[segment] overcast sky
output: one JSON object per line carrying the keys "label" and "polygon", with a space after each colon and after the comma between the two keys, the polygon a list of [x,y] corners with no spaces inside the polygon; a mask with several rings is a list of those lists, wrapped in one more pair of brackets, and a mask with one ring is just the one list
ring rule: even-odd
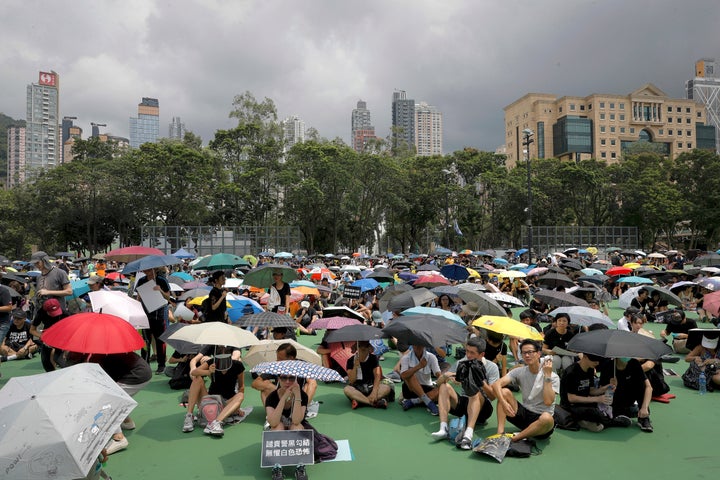
{"label": "overcast sky", "polygon": [[177,116],[207,144],[216,130],[234,126],[228,116],[234,96],[249,90],[259,99],[271,97],[281,118],[296,114],[327,138],[340,137],[349,143],[351,112],[359,99],[367,101],[378,136],[387,137],[391,118],[391,100],[394,89],[406,90],[408,97],[434,105],[444,114],[444,153],[471,146],[490,151],[504,143],[503,108],[528,92],[586,96],[593,93],[627,94],[650,81],[672,97],[684,97],[684,82],[693,76],[694,62],[701,57],[720,57],[720,3],[716,0],[540,0],[440,0],[320,0],[256,1],[170,0],[76,1],[4,0],[0,28],[0,111],[15,118],[25,119],[26,85],[37,81],[39,70],[55,70],[60,76],[61,116],[76,116],[87,137],[92,122],[109,124],[105,132],[128,137],[130,116],[135,116],[142,96],[160,99],[160,134],[166,137],[171,117]]}

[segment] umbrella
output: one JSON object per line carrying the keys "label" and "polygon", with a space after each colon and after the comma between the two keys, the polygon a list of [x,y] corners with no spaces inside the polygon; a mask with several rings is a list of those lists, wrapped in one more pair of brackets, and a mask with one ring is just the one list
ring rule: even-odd
{"label": "umbrella", "polygon": [[73,253],[65,251],[61,252],[57,252],[55,253],[55,257],[75,257],[75,255]]}
{"label": "umbrella", "polygon": [[703,297],[703,308],[710,313],[715,316],[720,316],[720,291],[706,294]]}
{"label": "umbrella", "polygon": [[276,258],[285,259],[289,259],[293,257],[293,254],[288,252],[278,252],[272,257]]}
{"label": "umbrella", "polygon": [[219,322],[204,323],[186,326],[168,337],[171,340],[183,340],[203,345],[230,346],[240,348],[259,344],[259,340],[250,332],[238,327]]}
{"label": "umbrella", "polygon": [[466,268],[460,265],[453,264],[443,266],[440,270],[440,273],[445,277],[452,280],[456,280],[460,281],[468,278],[470,274]]}
{"label": "umbrella", "polygon": [[505,259],[501,258],[497,257],[499,258],[494,258],[492,261],[493,264],[502,265],[507,265],[509,262]]}
{"label": "umbrella", "polygon": [[106,278],[113,281],[114,282],[126,282],[128,281],[127,277],[126,277],[119,272],[115,271],[108,273],[105,278]]}
{"label": "umbrella", "polygon": [[686,348],[692,351],[696,346],[701,344],[703,336],[706,336],[710,339],[714,339],[720,337],[720,329],[713,329],[693,328],[688,331],[688,335],[686,343]]}
{"label": "umbrella", "polygon": [[307,287],[316,288],[317,286],[316,284],[310,281],[306,280],[297,280],[290,283],[290,287],[293,288],[301,287],[303,286]]}
{"label": "umbrella", "polygon": [[97,364],[85,363],[47,373],[11,378],[0,392],[0,458],[0,468],[3,480],[54,479],[66,479],[85,478],[102,450],[123,421],[137,404],[134,400],[117,385]]}
{"label": "umbrella", "polygon": [[200,297],[207,297],[212,287],[206,286],[199,288],[194,288],[190,290],[185,291],[181,296],[180,294],[179,300],[183,300],[195,298]]}
{"label": "umbrella", "polygon": [[286,360],[284,361],[264,362],[257,365],[251,369],[252,373],[268,374],[275,375],[290,375],[303,378],[310,378],[322,381],[329,382],[335,381],[344,382],[344,380],[339,373],[334,370],[311,363],[299,360]]}
{"label": "umbrella", "polygon": [[207,289],[208,291],[212,289],[212,288],[207,282],[198,280],[192,280],[194,281],[187,282],[182,284],[183,289],[187,290],[198,289]]}
{"label": "umbrella", "polygon": [[405,292],[412,291],[413,289],[411,285],[405,284],[395,284],[397,285],[392,285],[385,289],[382,295],[379,300],[379,306],[381,311],[387,311],[388,307],[388,303],[395,297]]}
{"label": "umbrella", "polygon": [[696,281],[697,285],[708,290],[713,291],[720,290],[720,277],[706,277]]}
{"label": "umbrella", "polygon": [[344,342],[367,341],[381,339],[385,336],[381,329],[369,325],[361,324],[357,324],[355,325],[350,325],[334,330],[327,335],[326,339],[327,343]]}
{"label": "umbrella", "polygon": [[389,270],[382,268],[378,268],[368,274],[365,278],[368,279],[373,279],[379,282],[394,282],[395,280],[394,274]]}
{"label": "umbrella", "polygon": [[273,272],[278,271],[282,273],[282,278],[284,282],[289,283],[296,279],[298,275],[296,271],[288,266],[276,264],[266,264],[262,266],[254,268],[247,272],[244,278],[244,284],[254,286],[260,288],[268,288],[274,283]]}
{"label": "umbrella", "polygon": [[692,263],[695,266],[720,266],[720,254],[714,253],[709,254],[705,255],[695,258]]}
{"label": "umbrella", "polygon": [[319,289],[315,287],[299,286],[300,287],[291,288],[291,293],[296,293],[301,294],[304,298],[304,296],[309,295],[319,296],[320,294]]}
{"label": "umbrella", "polygon": [[191,342],[183,340],[168,338],[182,328],[189,326],[189,324],[181,323],[175,323],[169,325],[163,333],[159,337],[160,340],[166,343],[179,353],[184,354],[195,354],[199,353],[201,349],[201,345]]}
{"label": "umbrella", "polygon": [[105,254],[105,259],[114,261],[127,263],[139,259],[148,255],[164,255],[164,252],[158,249],[149,247],[139,246],[131,246],[112,250]]}
{"label": "umbrella", "polygon": [[226,278],[226,280],[224,284],[223,283],[223,288],[232,289],[238,288],[243,284],[243,280],[239,278]]}
{"label": "umbrella", "polygon": [[535,292],[533,296],[552,306],[558,307],[567,306],[580,306],[589,307],[588,303],[584,300],[564,292],[542,289]]}
{"label": "umbrella", "polygon": [[650,279],[638,276],[629,276],[625,277],[621,277],[616,280],[617,283],[640,284],[645,284],[652,285],[654,282]]}
{"label": "umbrella", "polygon": [[174,282],[181,286],[185,283],[193,281],[193,276],[185,272],[173,272],[167,279],[172,282],[178,280]]}
{"label": "umbrella", "polygon": [[527,268],[530,266],[526,263],[518,263],[508,267],[508,270],[522,270]]}
{"label": "umbrella", "polygon": [[408,271],[402,271],[398,273],[398,277],[402,280],[406,281],[407,282],[411,282],[417,280],[420,276],[421,275],[414,274]]}
{"label": "umbrella", "polygon": [[442,285],[444,286],[435,287],[430,290],[439,297],[444,294],[453,297],[457,297],[460,289],[456,286],[450,285]]}
{"label": "umbrella", "polygon": [[637,295],[637,291],[641,288],[643,288],[649,292],[649,296],[653,296],[655,292],[659,293],[661,299],[665,299],[668,303],[683,308],[683,301],[676,295],[670,291],[668,289],[651,285],[642,285],[644,286],[630,288],[619,297],[618,302],[618,306],[622,308],[627,308],[630,304],[632,300]]}
{"label": "umbrella", "polygon": [[[245,316],[252,314],[260,314],[264,312],[263,307],[253,299],[242,297],[241,297],[228,301],[229,307],[227,310],[228,317],[231,322],[235,323]],[[289,317],[283,315],[283,317],[287,318],[292,321]]]}
{"label": "umbrella", "polygon": [[602,274],[601,275],[597,275],[578,277],[576,280],[579,284],[590,283],[600,286],[603,285],[605,281],[609,280],[609,276]]}
{"label": "umbrella", "polygon": [[527,338],[535,340],[542,340],[543,336],[536,330],[532,327],[521,322],[505,316],[483,315],[472,322],[472,325],[499,333],[520,338]]}
{"label": "umbrella", "polygon": [[431,302],[436,298],[435,294],[425,288],[416,288],[416,289],[406,292],[401,293],[390,300],[387,304],[387,310],[395,311],[399,311],[418,306]]}
{"label": "umbrella", "polygon": [[48,345],[63,350],[82,353],[94,353],[101,354],[124,353],[140,349],[145,346],[145,341],[131,324],[123,319],[114,315],[104,313],[86,312],[68,316],[44,331],[41,338]]}
{"label": "umbrella", "polygon": [[445,318],[456,322],[464,326],[466,325],[463,319],[458,315],[449,311],[444,310],[440,308],[430,307],[417,306],[409,309],[404,310],[400,315],[418,315],[427,314],[441,316]]}
{"label": "umbrella", "polygon": [[253,326],[254,327],[288,327],[295,328],[297,325],[295,321],[287,315],[283,315],[273,312],[262,312],[243,316],[237,323],[238,326],[243,327]]}
{"label": "umbrella", "polygon": [[181,261],[178,257],[171,255],[148,255],[137,260],[130,262],[123,268],[122,273],[126,275],[137,272],[181,263]]}
{"label": "umbrella", "polygon": [[599,323],[607,326],[612,329],[616,328],[616,324],[608,317],[598,310],[592,308],[576,306],[569,307],[558,307],[549,314],[555,316],[561,313],[565,313],[569,315],[572,323],[581,326],[588,326]]}
{"label": "umbrella", "polygon": [[352,283],[350,286],[355,287],[360,287],[362,292],[370,290],[374,290],[379,287],[379,283],[375,279],[371,278],[363,278],[365,279],[358,280]]}
{"label": "umbrella", "polygon": [[589,276],[597,275],[601,275],[604,273],[600,270],[595,268],[585,268],[579,271],[584,275]]}
{"label": "umbrella", "polygon": [[92,307],[92,311],[114,315],[124,319],[134,327],[138,329],[142,329],[149,328],[149,321],[141,303],[122,292],[116,291],[99,290],[88,293]]}
{"label": "umbrella", "polygon": [[330,307],[326,307],[323,311],[323,316],[325,317],[338,316],[356,319],[359,321],[364,322],[365,318],[362,314],[345,306],[334,306]]}
{"label": "umbrella", "polygon": [[487,292],[486,295],[491,298],[495,300],[500,304],[507,304],[513,306],[523,307],[526,306],[523,301],[511,295],[505,293],[499,292]]}
{"label": "umbrella", "polygon": [[558,287],[563,287],[565,288],[574,286],[575,282],[571,278],[564,274],[556,273],[547,273],[544,275],[539,277],[536,281],[537,284],[555,288]]}
{"label": "umbrella", "polygon": [[548,268],[544,267],[537,267],[533,268],[527,272],[526,273],[527,276],[537,276],[545,274],[548,270]]}
{"label": "umbrella", "polygon": [[[672,291],[673,291],[677,289],[683,289],[689,286],[696,287],[697,287],[698,284],[694,282],[688,281],[680,281],[673,284],[668,288]],[[720,278],[717,279],[720,280]]]}
{"label": "umbrella", "polygon": [[341,267],[339,271],[345,273],[343,272],[354,273],[360,273],[361,271],[362,270],[358,267],[354,265],[346,265],[342,267]]}
{"label": "umbrella", "polygon": [[418,315],[403,316],[393,319],[389,325],[382,330],[388,336],[395,337],[404,342],[411,345],[423,345],[430,348],[434,348],[440,346],[465,342],[467,335],[466,327],[441,316],[424,314]]}
{"label": "umbrella", "polygon": [[632,269],[627,267],[616,267],[618,266],[608,269],[605,273],[606,275],[611,276],[618,276],[631,275],[632,273]]}
{"label": "umbrella", "polygon": [[276,352],[279,345],[289,343],[294,346],[297,352],[297,360],[308,362],[317,365],[322,365],[322,360],[321,356],[311,349],[295,341],[289,339],[275,340],[270,339],[266,340],[262,340],[256,345],[252,346],[249,350],[243,357],[243,362],[251,368],[265,362],[277,362]]}
{"label": "umbrella", "polygon": [[621,330],[609,330],[597,330],[578,333],[568,342],[567,350],[595,355],[607,358],[629,357],[638,358],[644,358],[653,360],[672,353],[672,348],[663,342],[643,335]]}
{"label": "umbrella", "polygon": [[434,272],[439,272],[440,270],[441,269],[434,264],[424,264],[417,268],[418,273],[419,272],[425,271]]}
{"label": "umbrella", "polygon": [[527,276],[526,274],[520,271],[514,270],[509,270],[501,272],[498,276],[500,278],[508,278],[510,279],[523,278]]}
{"label": "umbrella", "polygon": [[662,259],[667,258],[666,256],[660,253],[656,252],[653,252],[649,254],[648,253],[647,258],[655,258]]}
{"label": "umbrella", "polygon": [[320,318],[311,323],[310,327],[314,329],[324,329],[333,330],[342,328],[349,325],[356,325],[362,323],[362,322],[354,318],[343,317],[341,316],[334,316],[330,317],[326,317]]}
{"label": "umbrella", "polygon": [[450,283],[448,279],[443,276],[439,274],[429,274],[420,276],[413,284],[416,287],[423,287],[430,288],[443,285],[449,285]]}
{"label": "umbrella", "polygon": [[310,270],[307,275],[310,279],[318,281],[322,279],[322,278],[335,279],[336,275],[332,271],[327,268],[323,266],[324,267],[316,267]]}
{"label": "umbrella", "polygon": [[183,248],[181,248],[172,254],[172,255],[180,259],[193,259],[197,256],[196,255]]}
{"label": "umbrella", "polygon": [[70,283],[71,287],[73,291],[72,295],[65,297],[68,299],[70,299],[81,296],[90,291],[90,288],[88,284],[88,279],[83,279],[79,280],[75,280]]}
{"label": "umbrella", "polygon": [[479,314],[486,315],[498,315],[500,316],[505,315],[505,310],[496,300],[492,298],[485,292],[474,290],[461,289],[459,295],[462,300],[467,303],[476,303],[479,309]]}
{"label": "umbrella", "polygon": [[224,253],[218,253],[201,259],[193,265],[193,270],[198,270],[202,269],[209,270],[217,270],[232,269],[241,266],[245,266],[249,267],[250,265],[246,260],[236,255]]}

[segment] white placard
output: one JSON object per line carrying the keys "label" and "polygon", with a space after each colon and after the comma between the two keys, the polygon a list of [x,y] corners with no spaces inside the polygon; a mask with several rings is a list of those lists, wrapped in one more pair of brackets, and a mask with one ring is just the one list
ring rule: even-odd
{"label": "white placard", "polygon": [[168,302],[159,290],[153,289],[157,285],[155,281],[151,279],[136,288],[136,292],[138,293],[145,308],[148,312],[153,312],[163,307],[168,304]]}

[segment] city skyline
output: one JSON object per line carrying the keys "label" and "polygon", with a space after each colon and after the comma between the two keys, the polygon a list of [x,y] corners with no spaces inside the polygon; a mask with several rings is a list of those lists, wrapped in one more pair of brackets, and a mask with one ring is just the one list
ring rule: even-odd
{"label": "city skyline", "polygon": [[[327,139],[339,137],[352,146],[347,116],[360,98],[368,104],[378,138],[388,137],[392,118],[388,98],[395,89],[403,89],[419,101],[425,101],[443,113],[444,154],[469,146],[494,151],[504,140],[503,107],[527,93],[563,92],[577,97],[592,94],[629,94],[640,85],[652,83],[673,98],[682,98],[697,59],[720,56],[715,28],[720,18],[720,9],[714,1],[700,0],[685,10],[667,0],[625,2],[610,0],[605,2],[549,0],[545,2],[388,2],[368,1],[359,12],[341,3],[311,1],[298,10],[293,2],[183,2],[183,9],[160,2],[132,0],[124,3],[13,1],[5,2],[12,15],[0,19],[0,38],[6,46],[0,54],[0,111],[14,118],[25,119],[25,86],[41,71],[56,70],[63,80],[60,116],[77,116],[75,124],[90,132],[90,122],[107,124],[103,132],[129,138],[128,117],[134,116],[138,98],[157,98],[164,104],[159,123],[167,125],[177,116],[207,144],[218,129],[232,128],[235,122],[228,117],[234,96],[249,91],[260,100],[267,97],[276,103],[279,120],[296,114]],[[193,29],[177,29],[180,24],[193,24]],[[114,19],[110,22],[98,22],[97,18]],[[401,33],[396,25],[407,25]]]}

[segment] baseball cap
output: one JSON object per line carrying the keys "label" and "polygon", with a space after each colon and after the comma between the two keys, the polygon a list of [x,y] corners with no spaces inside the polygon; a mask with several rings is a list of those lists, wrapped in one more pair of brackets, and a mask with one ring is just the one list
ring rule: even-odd
{"label": "baseball cap", "polygon": [[17,308],[12,311],[12,317],[14,318],[21,319],[19,318],[26,319],[27,315],[25,311],[20,308]]}
{"label": "baseball cap", "polygon": [[62,309],[58,300],[54,298],[46,300],[43,304],[42,308],[46,311],[46,313],[52,317],[56,317],[62,315]]}
{"label": "baseball cap", "polygon": [[98,275],[92,275],[94,276],[90,276],[87,282],[89,285],[94,284],[102,283],[103,281],[103,277]]}
{"label": "baseball cap", "polygon": [[307,301],[302,301],[300,304],[301,308],[308,308],[310,307],[310,303]]}
{"label": "baseball cap", "polygon": [[47,252],[42,251],[38,251],[34,253],[33,253],[31,257],[30,258],[30,262],[31,264],[39,261],[48,256]]}

